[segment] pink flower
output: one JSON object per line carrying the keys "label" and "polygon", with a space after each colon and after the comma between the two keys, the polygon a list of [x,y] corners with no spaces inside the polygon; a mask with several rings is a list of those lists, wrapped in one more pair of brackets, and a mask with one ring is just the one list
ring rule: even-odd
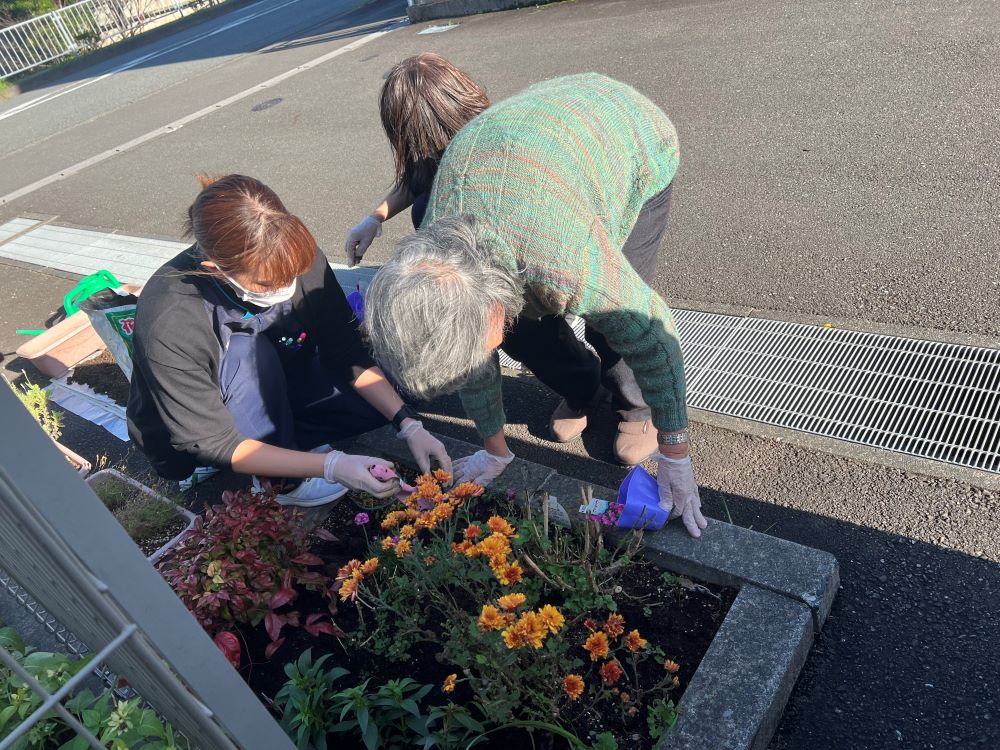
{"label": "pink flower", "polygon": [[357,525],[365,525],[369,523],[370,519],[368,514],[364,512],[360,512],[355,516],[354,523]]}

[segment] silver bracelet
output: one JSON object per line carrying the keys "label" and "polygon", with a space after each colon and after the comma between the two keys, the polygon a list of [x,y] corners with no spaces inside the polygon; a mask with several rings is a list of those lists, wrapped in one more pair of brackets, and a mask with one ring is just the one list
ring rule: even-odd
{"label": "silver bracelet", "polygon": [[684,444],[689,442],[689,434],[687,430],[684,430],[680,432],[672,432],[658,431],[657,436],[658,444],[667,446]]}

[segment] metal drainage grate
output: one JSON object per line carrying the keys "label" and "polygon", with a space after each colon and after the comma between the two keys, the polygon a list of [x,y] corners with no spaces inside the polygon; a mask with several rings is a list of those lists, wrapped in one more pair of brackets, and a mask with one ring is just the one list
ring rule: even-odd
{"label": "metal drainage grate", "polygon": [[912,455],[1000,473],[1000,350],[981,348],[785,322],[678,310],[675,315],[685,357],[689,406]]}
{"label": "metal drainage grate", "polygon": [[[1000,350],[988,349],[801,324],[674,309],[674,314],[685,358],[688,406],[916,456],[1000,473]],[[501,365],[518,369],[522,365],[501,352]],[[583,338],[583,321],[575,318],[571,324],[578,337]]]}

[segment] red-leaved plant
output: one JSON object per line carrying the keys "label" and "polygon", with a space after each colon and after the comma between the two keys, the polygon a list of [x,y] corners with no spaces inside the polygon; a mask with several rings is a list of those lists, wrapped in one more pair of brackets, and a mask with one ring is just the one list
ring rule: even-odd
{"label": "red-leaved plant", "polygon": [[[313,536],[332,541],[334,536],[322,529],[308,530],[303,527],[301,512],[278,505],[272,492],[255,495],[247,491],[227,492],[222,495],[223,505],[213,506],[197,519],[193,529],[159,565],[160,572],[231,662],[239,666],[239,647],[229,630],[236,622],[255,626],[263,621],[271,641],[264,652],[267,659],[285,642],[282,632],[285,627],[301,627],[313,637],[324,633],[339,637],[344,634],[330,616],[337,613],[332,579],[321,567],[324,561],[310,551]],[[327,600],[327,610],[302,615],[293,605],[299,595],[298,586],[319,593]]]}

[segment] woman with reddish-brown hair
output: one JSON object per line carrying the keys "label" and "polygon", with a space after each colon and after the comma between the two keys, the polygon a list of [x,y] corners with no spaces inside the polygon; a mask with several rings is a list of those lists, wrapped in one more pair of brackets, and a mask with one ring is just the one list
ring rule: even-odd
{"label": "woman with reddish-brown hair", "polygon": [[196,243],[160,268],[143,290],[136,315],[134,368],[127,411],[129,434],[164,479],[184,479],[199,465],[221,467],[282,483],[278,501],[288,505],[311,506],[332,502],[351,488],[386,498],[399,490],[398,481],[381,482],[369,471],[382,460],[330,450],[327,443],[393,422],[424,471],[434,458],[449,472],[451,463],[442,444],[425,430],[375,364],[359,336],[357,320],[326,259],[302,221],[290,213],[271,189],[251,177],[231,175],[215,180],[202,178],[203,188],[189,209],[188,230]]}
{"label": "woman with reddish-brown hair", "polygon": [[482,87],[446,59],[434,53],[421,53],[396,64],[387,75],[381,91],[380,102],[381,120],[394,157],[395,180],[392,190],[377,207],[348,233],[345,244],[348,266],[359,262],[376,237],[381,236],[381,224],[410,206],[414,229],[421,224],[438,164],[449,142],[466,124],[490,106],[490,100]]}

